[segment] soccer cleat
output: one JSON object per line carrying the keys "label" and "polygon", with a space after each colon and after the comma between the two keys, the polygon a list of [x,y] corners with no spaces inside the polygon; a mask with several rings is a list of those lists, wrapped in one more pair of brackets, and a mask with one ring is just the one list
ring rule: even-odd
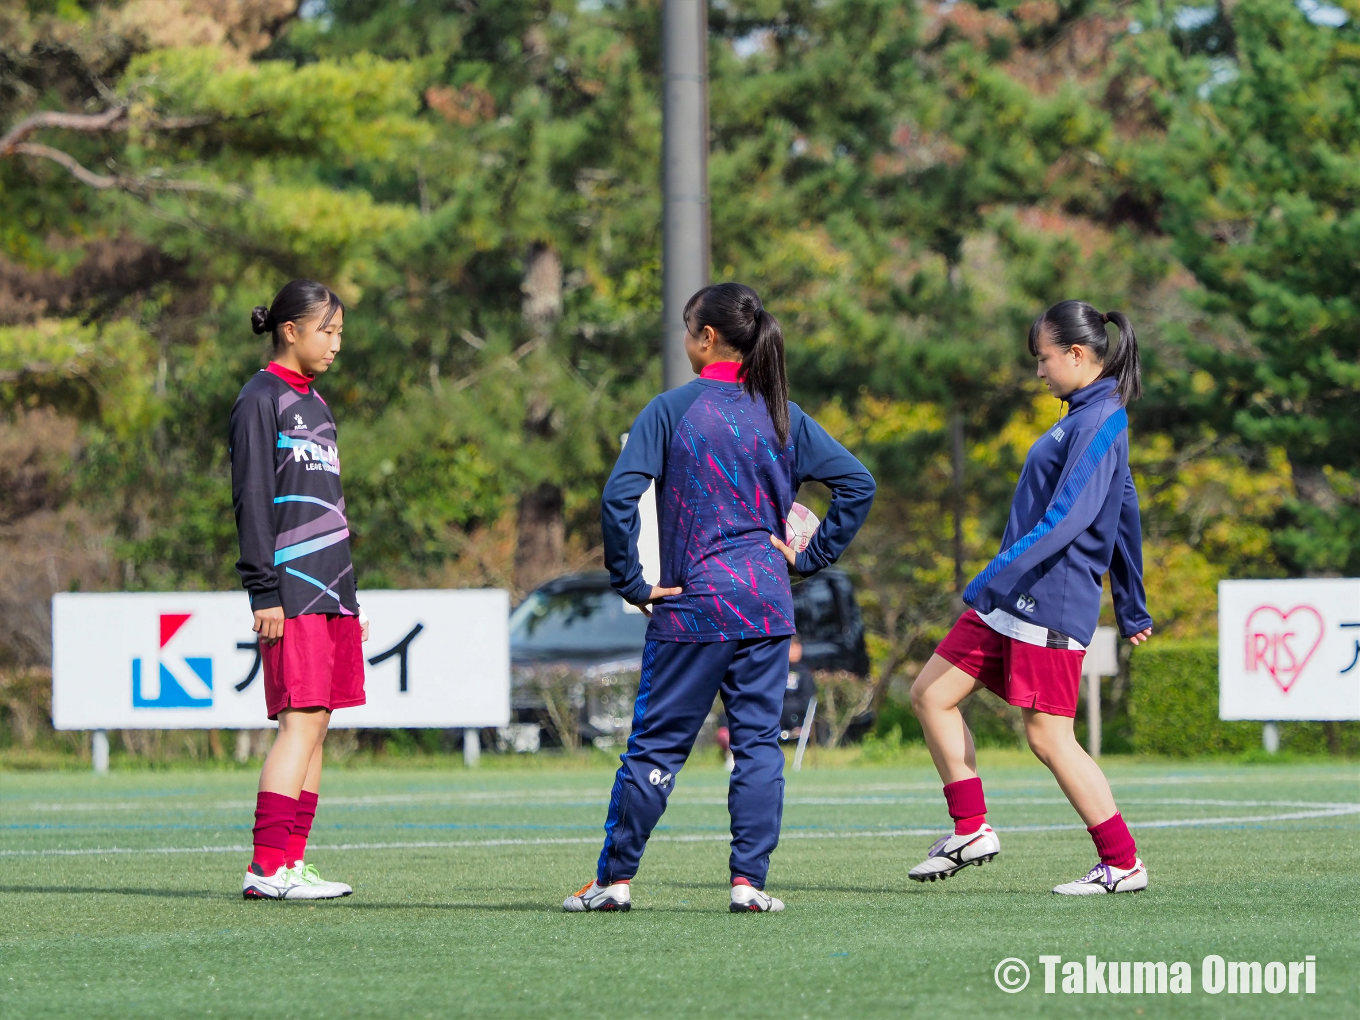
{"label": "soccer cleat", "polygon": [[1147,869],[1141,859],[1136,859],[1133,868],[1121,869],[1102,863],[1096,865],[1083,878],[1076,881],[1059,885],[1051,891],[1055,894],[1073,896],[1142,891],[1148,887]]}
{"label": "soccer cleat", "polygon": [[782,912],[785,908],[783,901],[749,885],[740,884],[732,886],[729,911],[733,913],[766,912]]}
{"label": "soccer cleat", "polygon": [[625,881],[606,886],[600,885],[596,880],[592,880],[575,894],[566,898],[563,904],[563,909],[568,912],[613,911],[628,912],[631,908],[631,897],[629,884]]}
{"label": "soccer cleat", "polygon": [[343,894],[330,891],[322,887],[338,884],[332,883],[313,884],[303,880],[294,869],[282,866],[272,875],[268,875],[257,869],[259,865],[252,863],[245,876],[243,883],[243,897],[247,899],[304,900],[329,899]]}
{"label": "soccer cleat", "polygon": [[300,883],[291,869],[281,865],[273,875],[266,874],[257,863],[252,862],[247,871],[243,883],[243,898],[248,899],[288,899],[290,892],[299,888]]}
{"label": "soccer cleat", "polygon": [[927,859],[909,871],[909,878],[921,882],[947,878],[963,868],[972,865],[979,866],[995,857],[999,852],[999,839],[992,828],[984,823],[973,833],[943,837],[931,846]]}
{"label": "soccer cleat", "polygon": [[315,866],[300,860],[295,862],[292,871],[296,879],[305,885],[314,889],[317,894],[314,898],[337,898],[351,895],[353,891],[351,886],[340,882],[328,881],[321,879]]}

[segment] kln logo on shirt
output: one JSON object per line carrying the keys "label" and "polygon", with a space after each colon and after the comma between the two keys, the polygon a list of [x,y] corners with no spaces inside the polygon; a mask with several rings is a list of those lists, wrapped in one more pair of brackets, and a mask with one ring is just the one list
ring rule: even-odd
{"label": "kln logo on shirt", "polygon": [[279,433],[277,446],[281,449],[291,449],[294,461],[307,464],[307,470],[321,470],[338,475],[340,471],[338,452],[334,448],[323,446],[310,440],[296,438]]}
{"label": "kln logo on shirt", "polygon": [[134,708],[211,708],[213,702],[211,657],[190,657],[177,650],[176,636],[193,614],[160,614],[160,636],[158,661],[145,668],[141,656],[132,659],[132,691]]}
{"label": "kln logo on shirt", "polygon": [[1051,437],[1055,439],[1055,441],[1061,442],[1065,435],[1065,430],[1059,425],[1054,428],[1050,433]]}

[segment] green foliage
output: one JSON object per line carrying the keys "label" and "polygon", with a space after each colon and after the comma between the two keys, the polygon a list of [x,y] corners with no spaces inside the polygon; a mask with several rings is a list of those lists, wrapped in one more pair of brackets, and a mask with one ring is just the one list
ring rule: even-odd
{"label": "green foliage", "polygon": [[[48,404],[82,423],[69,497],[114,526],[115,581],[130,587],[235,587],[224,427],[235,393],[268,354],[246,331],[247,313],[292,276],[322,278],[347,300],[344,351],[319,387],[339,418],[357,570],[362,584],[507,583],[519,496],[544,483],[562,490],[574,563],[598,554],[597,497],[623,431],[660,382],[660,18],[656,0],[328,1],[248,47],[235,24],[200,32],[241,5],[176,5],[184,32],[166,30],[167,4],[32,4],[0,14],[0,125],[38,111],[128,106],[127,125],[102,134],[46,129],[31,140],[60,147],[86,167],[144,182],[144,190],[92,190],[52,162],[14,154],[0,159],[0,397],[9,414]],[[962,573],[992,556],[1024,453],[1062,410],[1035,387],[1023,335],[1036,312],[1064,296],[1131,311],[1142,337],[1149,398],[1133,409],[1134,468],[1143,494],[1150,599],[1160,632],[1193,638],[1213,632],[1212,588],[1219,578],[1360,569],[1360,465],[1352,406],[1357,395],[1357,28],[1312,25],[1290,0],[1222,6],[1211,28],[1183,32],[1159,5],[738,0],[710,7],[712,273],[756,285],[785,326],[794,397],[863,458],[881,483],[874,514],[846,561],[859,580],[876,676],[900,676],[928,653],[954,615],[953,508],[960,508]],[[526,273],[543,249],[561,262],[560,310],[537,322],[526,314]],[[1014,743],[1013,718],[978,709],[985,738]],[[965,434],[962,492],[954,492],[951,429]]]}
{"label": "green foliage", "polygon": [[909,704],[889,698],[884,701],[877,711],[873,736],[883,740],[897,743],[914,741],[923,742],[924,738],[919,722]]}
{"label": "green foliage", "polygon": [[[1132,746],[1137,752],[1183,757],[1212,754],[1253,752],[1261,746],[1262,723],[1219,720],[1218,715],[1218,651],[1216,643],[1204,641],[1151,643],[1136,650],[1131,657],[1128,702]],[[1283,722],[1279,724],[1282,750],[1306,754],[1328,753],[1330,740],[1342,754],[1360,754],[1360,723],[1331,723]]]}
{"label": "green foliage", "polygon": [[1154,643],[1135,651],[1130,661],[1129,715],[1132,726],[1132,744],[1138,752],[1186,757],[1214,753],[1238,753],[1261,745],[1261,723],[1219,721],[1218,717],[1218,655],[1216,643],[1202,641]]}
{"label": "green foliage", "polygon": [[1137,186],[1160,206],[1160,223],[1174,241],[1175,253],[1204,288],[1196,300],[1206,314],[1230,321],[1233,336],[1183,336],[1186,360],[1211,382],[1197,393],[1180,388],[1181,416],[1236,436],[1259,459],[1273,449],[1285,450],[1300,497],[1276,523],[1274,551],[1292,572],[1360,571],[1360,510],[1355,480],[1360,471],[1360,423],[1353,412],[1360,388],[1360,218],[1355,154],[1360,147],[1360,35],[1354,13],[1342,27],[1314,24],[1292,0],[1263,0],[1231,7],[1217,36],[1233,40],[1229,50],[1206,52],[1175,33],[1148,5],[1148,24],[1159,27],[1128,48],[1125,72],[1150,74],[1159,86],[1158,113],[1166,127],[1131,149]]}

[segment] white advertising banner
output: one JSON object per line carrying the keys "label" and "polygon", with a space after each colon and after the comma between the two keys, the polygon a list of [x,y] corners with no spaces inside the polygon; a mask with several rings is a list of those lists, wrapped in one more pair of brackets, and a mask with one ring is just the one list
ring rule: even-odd
{"label": "white advertising banner", "polygon": [[1219,586],[1220,719],[1228,720],[1360,720],[1360,578],[1223,581]]}
{"label": "white advertising banner", "polygon": [[[70,593],[53,597],[53,721],[57,729],[248,729],[268,727],[263,684],[248,598],[242,593]],[[509,599],[505,590],[362,591],[361,599],[370,623],[370,640],[364,645],[366,705],[338,710],[332,717],[332,728],[457,728],[507,725],[509,718]]]}

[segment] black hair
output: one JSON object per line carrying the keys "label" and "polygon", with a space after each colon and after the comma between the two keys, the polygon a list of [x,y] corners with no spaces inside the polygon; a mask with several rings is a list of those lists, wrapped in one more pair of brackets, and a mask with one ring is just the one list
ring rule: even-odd
{"label": "black hair", "polygon": [[[1037,357],[1039,338],[1045,334],[1051,342],[1065,351],[1076,345],[1085,346],[1104,367],[1100,378],[1112,377],[1116,379],[1121,404],[1126,406],[1141,396],[1141,372],[1136,334],[1128,317],[1120,312],[1102,313],[1085,301],[1064,300],[1053,305],[1034,321],[1029,331],[1028,347],[1031,354]],[[1105,328],[1106,323],[1113,323],[1118,328],[1118,342],[1114,352],[1109,351],[1109,338]]]}
{"label": "black hair", "polygon": [[272,333],[275,351],[281,347],[283,325],[288,322],[301,323],[321,313],[324,315],[319,325],[324,329],[332,320],[335,314],[344,310],[343,302],[337,295],[324,285],[311,280],[295,279],[284,285],[276,295],[270,307],[256,306],[251,313],[251,327],[255,334]]}
{"label": "black hair", "polygon": [[700,290],[689,299],[682,313],[686,326],[696,333],[709,325],[719,334],[723,342],[741,355],[744,372],[744,387],[753,398],[758,395],[763,398],[770,413],[781,449],[787,444],[790,428],[787,373],[782,329],[777,319],[765,309],[758,294],[746,285],[730,282],[711,285]]}

